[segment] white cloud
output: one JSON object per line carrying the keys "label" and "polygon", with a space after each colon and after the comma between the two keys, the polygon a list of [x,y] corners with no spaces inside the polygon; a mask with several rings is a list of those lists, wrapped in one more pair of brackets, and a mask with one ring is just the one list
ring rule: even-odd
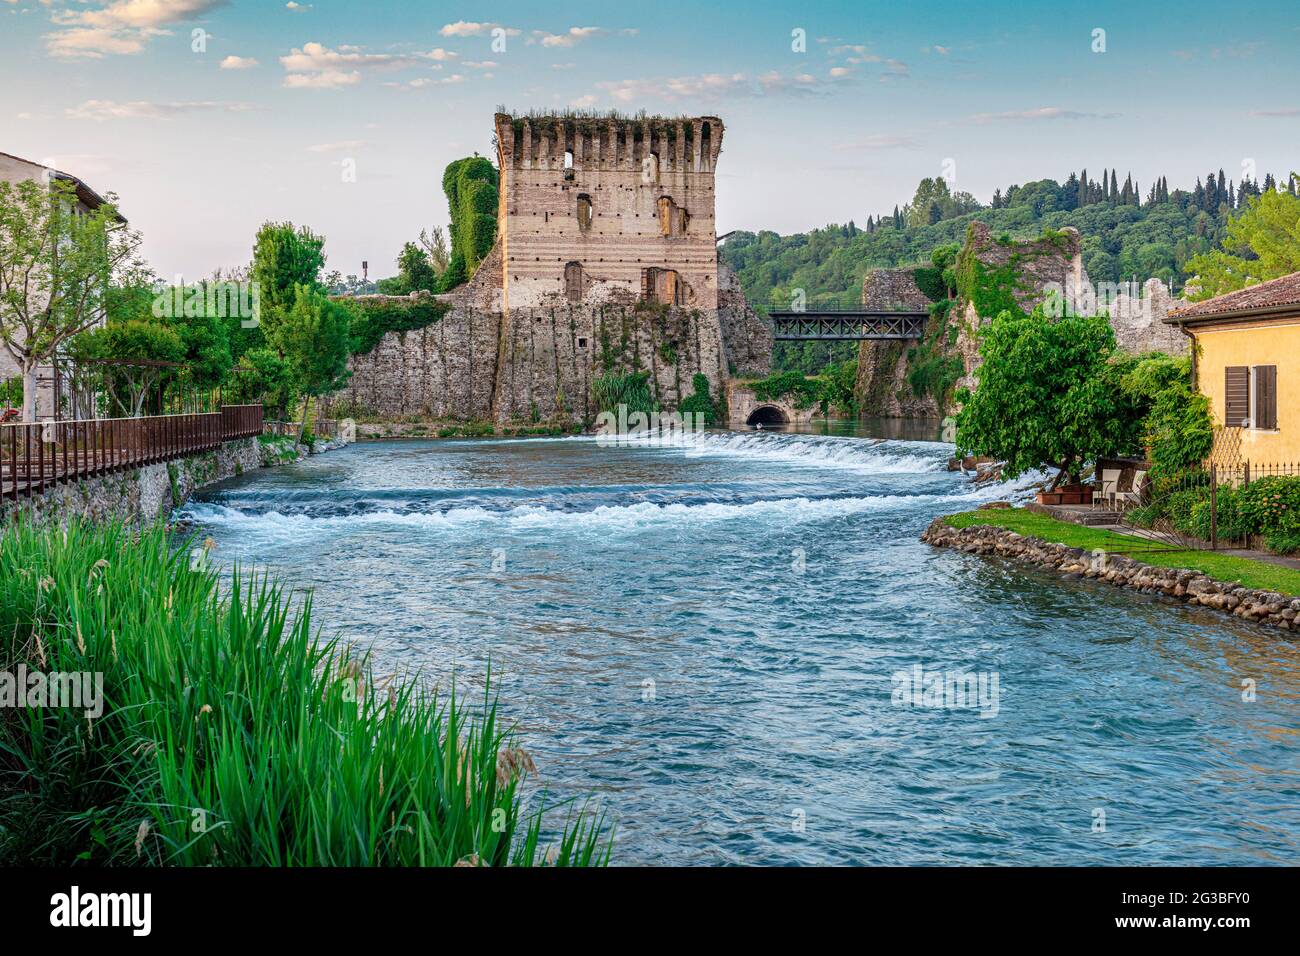
{"label": "white cloud", "polygon": [[833,81],[819,79],[811,74],[803,73],[788,76],[774,70],[755,76],[743,72],[705,74],[658,79],[640,79],[601,83],[597,86],[619,103],[633,103],[648,99],[676,100],[702,98],[707,99],[811,94],[824,93],[832,89]]}
{"label": "white cloud", "polygon": [[197,112],[245,112],[256,108],[250,104],[215,101],[167,102],[139,101],[120,102],[109,100],[96,100],[92,99],[64,111],[72,119],[100,121],[115,119],[139,119],[162,120]]}
{"label": "white cloud", "polygon": [[[419,77],[406,82],[387,82],[383,84],[385,87],[402,90],[418,89],[434,85],[458,85],[465,82],[465,77],[460,74],[453,74],[437,79],[426,77]],[[490,78],[492,74],[484,74]]]}
{"label": "white cloud", "polygon": [[430,65],[457,58],[457,54],[439,48],[427,51],[403,54],[366,54],[358,47],[345,44],[333,50],[317,42],[308,42],[300,48],[295,48],[287,55],[280,57],[280,61],[286,71],[284,86],[292,88],[336,88],[355,85],[361,81],[363,71],[391,71]]}
{"label": "white cloud", "polygon": [[464,37],[485,35],[498,28],[503,29],[507,36],[520,36],[521,29],[505,27],[498,23],[461,21],[444,25],[439,31],[442,36],[449,37]]}
{"label": "white cloud", "polygon": [[346,140],[332,143],[317,144],[306,147],[306,151],[314,153],[323,153],[338,152],[363,148],[368,145],[367,141],[361,140]]}
{"label": "white cloud", "polygon": [[968,121],[979,124],[1001,121],[1036,121],[1062,119],[1109,119],[1117,117],[1119,113],[1100,113],[1070,110],[1059,107],[1042,107],[1033,109],[992,113],[980,113],[969,116]]}
{"label": "white cloud", "polygon": [[111,3],[99,5],[92,9],[76,10],[61,9],[51,13],[51,20],[58,31],[45,36],[47,51],[54,56],[64,58],[98,58],[108,55],[132,55],[142,52],[151,38],[171,33],[166,27],[196,19],[217,8],[227,5],[230,0],[116,0]]}
{"label": "white cloud", "polygon": [[920,143],[910,136],[881,134],[874,134],[854,141],[835,145],[831,148],[837,151],[871,151],[895,149],[914,149],[920,147]]}
{"label": "white cloud", "polygon": [[1256,117],[1283,118],[1294,117],[1300,116],[1300,108],[1282,108],[1271,110],[1260,110],[1252,111],[1250,115]]}
{"label": "white cloud", "polygon": [[538,39],[543,47],[571,47],[582,41],[609,32],[601,27],[571,27],[568,31],[562,34],[553,34],[538,30],[533,31],[533,36]]}
{"label": "white cloud", "polygon": [[220,64],[220,69],[227,70],[240,70],[249,69],[258,65],[259,61],[255,58],[230,55],[224,58]]}
{"label": "white cloud", "polygon": [[296,0],[290,0],[286,4],[286,9],[287,9],[293,12],[306,12],[312,9],[312,4],[306,4],[306,5],[297,3]]}
{"label": "white cloud", "polygon": [[357,71],[329,71],[316,73],[292,73],[285,76],[283,84],[286,88],[309,89],[330,89],[356,85],[361,82],[361,74]]}
{"label": "white cloud", "polygon": [[467,67],[477,69],[492,69],[498,67],[499,63],[489,60],[483,61],[467,61],[463,64]]}

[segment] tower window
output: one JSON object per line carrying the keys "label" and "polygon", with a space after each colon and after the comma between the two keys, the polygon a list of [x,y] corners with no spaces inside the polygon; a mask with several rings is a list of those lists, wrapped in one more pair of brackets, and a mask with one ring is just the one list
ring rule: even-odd
{"label": "tower window", "polygon": [[593,214],[591,198],[588,194],[578,194],[576,202],[576,210],[578,225],[581,232],[587,232],[590,228],[592,221]]}
{"label": "tower window", "polygon": [[581,304],[583,296],[583,270],[580,262],[572,261],[565,265],[564,273],[565,295],[567,300],[573,304]]}

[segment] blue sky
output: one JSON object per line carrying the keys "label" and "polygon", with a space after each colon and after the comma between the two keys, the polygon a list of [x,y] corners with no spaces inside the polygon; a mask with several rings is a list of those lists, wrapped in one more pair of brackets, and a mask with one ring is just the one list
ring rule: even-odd
{"label": "blue sky", "polygon": [[[494,109],[589,107],[722,116],[727,126],[718,190],[719,231],[768,228],[786,233],[889,211],[952,160],[957,186],[987,202],[996,186],[1112,166],[1147,186],[1156,174],[1185,186],[1213,167],[1238,180],[1245,162],[1278,175],[1300,166],[1299,5],[1268,0],[1235,11],[1216,3],[773,3],[756,0],[727,9],[695,2],[443,4],[412,0],[318,0],[300,4],[261,0],[0,0],[0,151],[50,163],[120,195],[123,211],[144,234],[146,255],[161,275],[195,278],[248,261],[253,232],[267,218],[306,223],[326,236],[330,268],[388,276],[401,244],[448,217],[439,181],[446,162],[473,152],[489,155]],[[793,50],[795,29],[805,31],[805,51]],[[1094,52],[1096,30],[1104,30],[1104,52]]]}

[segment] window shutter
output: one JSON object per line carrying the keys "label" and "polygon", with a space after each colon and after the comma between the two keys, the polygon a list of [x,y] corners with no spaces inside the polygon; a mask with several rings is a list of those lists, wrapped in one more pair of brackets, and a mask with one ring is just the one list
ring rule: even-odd
{"label": "window shutter", "polygon": [[1277,366],[1257,366],[1255,370],[1256,380],[1256,418],[1255,427],[1263,429],[1277,429]]}
{"label": "window shutter", "polygon": [[1249,368],[1245,366],[1230,366],[1225,368],[1225,427],[1240,427],[1249,416]]}

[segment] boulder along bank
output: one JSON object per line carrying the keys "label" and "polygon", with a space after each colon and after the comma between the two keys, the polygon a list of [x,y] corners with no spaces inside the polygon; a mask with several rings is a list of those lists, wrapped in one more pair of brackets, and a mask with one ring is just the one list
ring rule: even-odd
{"label": "boulder along bank", "polygon": [[1160,594],[1187,604],[1226,612],[1243,619],[1288,631],[1300,630],[1300,598],[1216,580],[1198,571],[1154,566],[1131,558],[1100,551],[1094,552],[1019,534],[1008,529],[990,525],[976,525],[961,529],[950,526],[942,516],[934,520],[920,538],[928,544],[974,554],[996,556],[1058,572],[1067,577],[1088,578],[1150,594]]}

